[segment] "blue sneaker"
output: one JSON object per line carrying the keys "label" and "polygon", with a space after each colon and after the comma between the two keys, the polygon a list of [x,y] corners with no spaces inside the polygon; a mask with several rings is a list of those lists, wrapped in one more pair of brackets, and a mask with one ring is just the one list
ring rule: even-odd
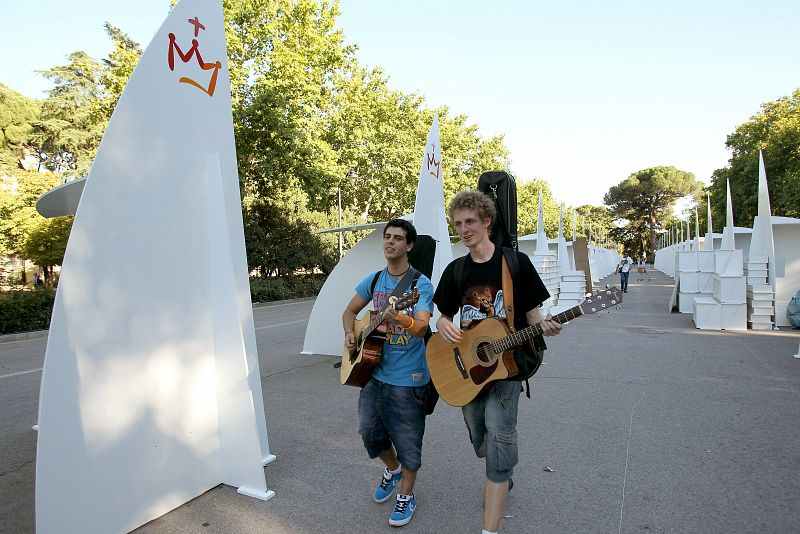
{"label": "blue sneaker", "polygon": [[415,510],[416,504],[414,495],[403,495],[397,494],[395,509],[389,517],[389,525],[394,526],[403,526],[410,522]]}
{"label": "blue sneaker", "polygon": [[376,486],[373,498],[375,502],[382,503],[388,500],[402,477],[402,472],[395,475],[391,474],[388,469],[385,468],[382,478],[378,485]]}

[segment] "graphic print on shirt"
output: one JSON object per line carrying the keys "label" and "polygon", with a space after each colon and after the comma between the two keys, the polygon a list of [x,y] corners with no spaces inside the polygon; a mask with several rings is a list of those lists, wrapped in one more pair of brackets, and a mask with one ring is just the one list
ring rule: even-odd
{"label": "graphic print on shirt", "polygon": [[484,284],[482,285],[472,286],[466,290],[462,298],[461,319],[461,326],[462,330],[467,330],[477,325],[477,323],[486,318],[506,318],[503,300],[503,290],[494,286]]}
{"label": "graphic print on shirt", "polygon": [[[405,328],[396,322],[390,321],[378,328],[381,332],[385,327],[386,339],[389,345],[408,345],[411,335],[407,333]],[[375,310],[382,310],[391,294],[376,290],[373,294],[373,306]],[[408,315],[413,317],[413,308],[407,308],[406,311]]]}

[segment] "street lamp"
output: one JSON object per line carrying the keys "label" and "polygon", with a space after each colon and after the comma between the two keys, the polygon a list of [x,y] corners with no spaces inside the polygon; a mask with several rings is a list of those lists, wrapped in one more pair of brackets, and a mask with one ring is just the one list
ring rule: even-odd
{"label": "street lamp", "polygon": [[341,260],[343,256],[343,240],[341,226],[342,228],[342,211],[341,188],[344,179],[351,180],[356,177],[351,169],[346,175],[339,179],[337,186],[338,208],[338,244],[339,260]]}

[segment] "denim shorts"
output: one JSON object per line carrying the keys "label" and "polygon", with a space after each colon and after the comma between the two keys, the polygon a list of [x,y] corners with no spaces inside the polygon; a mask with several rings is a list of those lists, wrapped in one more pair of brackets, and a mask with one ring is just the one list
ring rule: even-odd
{"label": "denim shorts", "polygon": [[461,408],[475,453],[480,458],[485,458],[487,479],[496,483],[502,483],[511,478],[514,466],[518,463],[518,436],[516,427],[519,401],[519,396],[522,390],[521,381],[497,381],[490,388],[468,404]]}
{"label": "denim shorts", "polygon": [[403,467],[412,472],[417,471],[421,466],[421,451],[425,426],[425,404],[426,386],[394,386],[372,378],[361,391],[358,404],[359,420],[359,433],[370,458],[375,458],[389,449],[394,445],[398,458]]}

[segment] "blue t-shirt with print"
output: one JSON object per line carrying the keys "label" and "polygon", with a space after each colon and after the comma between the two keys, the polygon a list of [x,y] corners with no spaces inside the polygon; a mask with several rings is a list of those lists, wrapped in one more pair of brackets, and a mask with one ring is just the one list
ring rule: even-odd
{"label": "blue t-shirt with print", "polygon": [[[401,325],[394,322],[386,322],[387,335],[379,365],[373,373],[373,377],[385,383],[397,386],[422,386],[427,384],[430,378],[425,359],[425,347],[423,339],[409,335]],[[368,301],[372,300],[374,310],[382,310],[398,282],[384,269],[379,276],[373,294],[370,296],[370,289],[375,273],[371,273],[357,285],[356,291],[359,296]],[[408,312],[411,317],[417,311],[426,311],[432,314],[433,308],[432,300],[433,288],[431,281],[425,275],[420,275],[416,285],[419,291],[419,300]]]}

